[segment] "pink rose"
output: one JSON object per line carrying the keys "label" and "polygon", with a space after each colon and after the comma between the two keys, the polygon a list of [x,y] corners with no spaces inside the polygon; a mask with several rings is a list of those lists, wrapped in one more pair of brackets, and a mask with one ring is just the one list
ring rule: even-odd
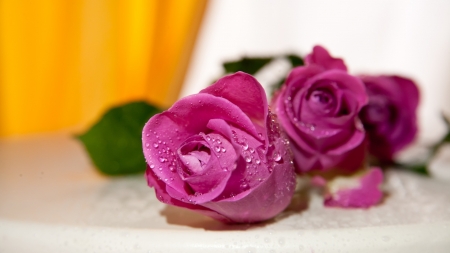
{"label": "pink rose", "polygon": [[332,58],[324,48],[316,46],[311,54],[305,58],[306,66],[294,68],[288,76],[284,86],[274,98],[274,106],[281,125],[289,137],[294,156],[295,166],[298,173],[303,173],[313,171],[326,171],[337,168],[342,172],[351,172],[357,169],[364,160],[365,152],[365,132],[359,120],[358,115],[362,107],[367,104],[368,99],[364,85],[360,79],[348,74],[344,62],[340,59]]}
{"label": "pink rose", "polygon": [[274,116],[268,111],[268,105],[263,88],[253,77],[245,73],[240,72],[219,79],[216,83],[197,94],[179,100],[168,110],[151,118],[143,129],[143,149],[148,167],[146,174],[149,186],[154,187],[158,199],[165,203],[193,210],[222,221],[248,223],[270,219],[282,211],[289,203],[295,189],[295,174],[287,144],[280,132]]}
{"label": "pink rose", "polygon": [[382,161],[387,162],[392,161],[394,154],[413,141],[417,133],[417,119],[416,115],[419,99],[419,90],[412,80],[397,76],[362,76],[361,78],[365,85],[369,96],[369,103],[361,111],[360,116],[369,138],[369,149],[370,153]]}

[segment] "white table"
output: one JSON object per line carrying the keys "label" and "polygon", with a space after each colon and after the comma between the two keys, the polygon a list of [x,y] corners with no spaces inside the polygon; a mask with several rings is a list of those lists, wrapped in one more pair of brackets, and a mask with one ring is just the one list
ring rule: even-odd
{"label": "white table", "polygon": [[[0,252],[146,252],[150,253],[168,252],[243,252],[247,253],[268,252],[450,252],[450,184],[400,171],[387,172],[386,188],[387,196],[381,205],[365,210],[348,210],[323,207],[321,197],[317,192],[299,193],[289,208],[274,220],[256,225],[225,225],[187,210],[164,205],[156,200],[153,189],[148,188],[143,175],[120,177],[105,177],[96,172],[80,144],[67,134],[50,134],[31,137],[0,139]],[[300,198],[309,198],[307,207],[301,203]]]}

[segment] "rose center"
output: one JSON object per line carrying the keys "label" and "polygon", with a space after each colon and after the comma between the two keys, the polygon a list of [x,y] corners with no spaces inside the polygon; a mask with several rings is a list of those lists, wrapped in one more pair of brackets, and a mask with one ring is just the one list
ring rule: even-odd
{"label": "rose center", "polygon": [[387,101],[385,101],[385,99],[381,97],[372,97],[368,105],[364,107],[361,113],[361,117],[363,121],[367,124],[371,124],[373,125],[389,121],[393,113],[392,111],[391,113],[391,107]]}
{"label": "rose center", "polygon": [[184,172],[188,175],[202,174],[206,168],[206,164],[209,162],[211,155],[211,151],[205,142],[201,141],[193,141],[188,143],[181,147],[180,152],[180,159],[184,164],[183,168],[185,168]]}
{"label": "rose center", "polygon": [[317,89],[312,92],[309,97],[308,102],[309,106],[316,114],[323,115],[328,115],[335,111],[336,105],[336,100],[332,94],[327,90],[323,89]]}

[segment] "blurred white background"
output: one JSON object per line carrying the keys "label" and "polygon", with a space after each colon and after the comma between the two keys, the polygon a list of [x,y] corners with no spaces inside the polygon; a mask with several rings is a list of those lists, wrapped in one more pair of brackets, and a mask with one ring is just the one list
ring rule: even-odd
{"label": "blurred white background", "polygon": [[[196,93],[222,75],[221,63],[226,60],[235,60],[243,56],[261,56],[294,52],[303,55],[309,53],[314,45],[319,44],[327,48],[333,56],[344,58],[350,72],[354,74],[398,74],[413,78],[417,83],[421,91],[421,101],[419,114],[420,122],[420,140],[428,142],[436,140],[444,133],[444,125],[440,117],[441,111],[445,111],[450,115],[450,0],[365,1],[357,0],[336,1],[328,0],[314,1],[286,0],[282,1],[264,0],[212,0],[209,5],[181,96]],[[267,85],[264,76],[257,77],[263,85]],[[283,68],[278,67],[277,71],[283,74]]]}

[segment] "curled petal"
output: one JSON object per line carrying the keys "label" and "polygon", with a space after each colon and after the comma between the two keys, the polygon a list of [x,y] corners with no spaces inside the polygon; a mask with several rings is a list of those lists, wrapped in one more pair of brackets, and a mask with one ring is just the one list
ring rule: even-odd
{"label": "curled petal", "polygon": [[151,170],[147,169],[146,174],[146,178],[149,186],[155,189],[156,196],[158,200],[164,203],[171,205],[189,209],[223,222],[231,222],[231,220],[224,216],[214,211],[204,207],[200,205],[191,204],[189,203],[183,202],[172,197],[167,193],[166,188],[166,184],[162,180],[158,179],[154,173]]}
{"label": "curled petal", "polygon": [[338,58],[334,58],[330,55],[326,49],[320,46],[315,46],[312,53],[306,56],[305,59],[306,65],[318,65],[322,67],[326,70],[335,69],[346,71],[347,71],[347,68],[343,60]]}
{"label": "curled petal", "polygon": [[218,97],[222,97],[226,99],[237,106],[257,124],[261,126],[265,125],[266,117],[268,113],[268,104],[265,92],[262,87],[253,76],[243,72],[238,72],[234,74],[226,76],[220,79],[214,84],[203,90],[199,93],[207,93]]}

